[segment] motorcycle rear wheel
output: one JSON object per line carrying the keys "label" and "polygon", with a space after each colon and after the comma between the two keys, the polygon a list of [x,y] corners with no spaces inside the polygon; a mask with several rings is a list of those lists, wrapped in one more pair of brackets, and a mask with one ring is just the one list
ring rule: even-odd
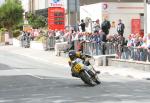
{"label": "motorcycle rear wheel", "polygon": [[81,80],[86,84],[90,85],[91,86],[95,86],[95,85],[93,81],[94,80],[90,80],[92,79],[86,74],[86,71],[82,71],[80,74]]}

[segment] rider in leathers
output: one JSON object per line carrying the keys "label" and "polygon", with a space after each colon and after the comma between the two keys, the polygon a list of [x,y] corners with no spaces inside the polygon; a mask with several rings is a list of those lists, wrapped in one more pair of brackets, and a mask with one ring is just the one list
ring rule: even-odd
{"label": "rider in leathers", "polygon": [[[74,51],[74,50],[71,51],[69,51],[69,56],[70,60],[69,61],[69,65],[72,67],[72,61],[79,59],[77,60],[79,61],[83,61],[83,63],[85,66],[84,67],[92,77],[96,75],[89,69],[90,67],[89,68],[90,64],[88,60],[85,59],[92,57],[91,56],[85,55],[82,54],[82,53]],[[79,74],[73,72],[73,70],[71,70],[72,72],[72,76],[75,77],[79,77]],[[92,68],[94,70],[92,71],[96,71],[94,72],[99,74],[100,72],[95,70],[96,69]],[[72,69],[72,68],[71,68],[71,69]]]}

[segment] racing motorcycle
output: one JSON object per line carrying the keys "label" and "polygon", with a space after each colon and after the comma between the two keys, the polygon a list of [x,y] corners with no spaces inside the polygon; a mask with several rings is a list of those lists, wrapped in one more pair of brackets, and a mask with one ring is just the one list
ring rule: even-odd
{"label": "racing motorcycle", "polygon": [[96,86],[94,85],[99,84],[101,83],[99,78],[98,75],[100,72],[96,71],[95,70],[93,66],[91,65],[93,65],[95,60],[94,59],[94,58],[88,55],[86,55],[86,59],[83,61],[82,59],[78,58],[76,58],[73,62],[72,60],[70,64],[69,62],[70,68],[71,66],[72,76],[75,77],[80,78],[84,83],[89,85],[90,86]]}

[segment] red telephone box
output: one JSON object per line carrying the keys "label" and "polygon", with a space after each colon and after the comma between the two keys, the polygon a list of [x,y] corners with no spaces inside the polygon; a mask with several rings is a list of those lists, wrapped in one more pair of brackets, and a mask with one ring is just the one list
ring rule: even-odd
{"label": "red telephone box", "polygon": [[65,12],[64,8],[58,7],[51,7],[49,8],[48,9],[48,29],[54,30],[58,29],[56,30],[64,30],[65,24],[64,19],[65,21]]}

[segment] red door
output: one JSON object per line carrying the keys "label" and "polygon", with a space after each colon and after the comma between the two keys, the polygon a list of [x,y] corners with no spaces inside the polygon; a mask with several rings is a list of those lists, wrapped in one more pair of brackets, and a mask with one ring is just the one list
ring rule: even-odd
{"label": "red door", "polygon": [[132,26],[131,31],[132,29],[132,34],[136,34],[139,33],[140,34],[141,27],[141,23],[140,19],[132,19],[131,24],[131,28]]}

